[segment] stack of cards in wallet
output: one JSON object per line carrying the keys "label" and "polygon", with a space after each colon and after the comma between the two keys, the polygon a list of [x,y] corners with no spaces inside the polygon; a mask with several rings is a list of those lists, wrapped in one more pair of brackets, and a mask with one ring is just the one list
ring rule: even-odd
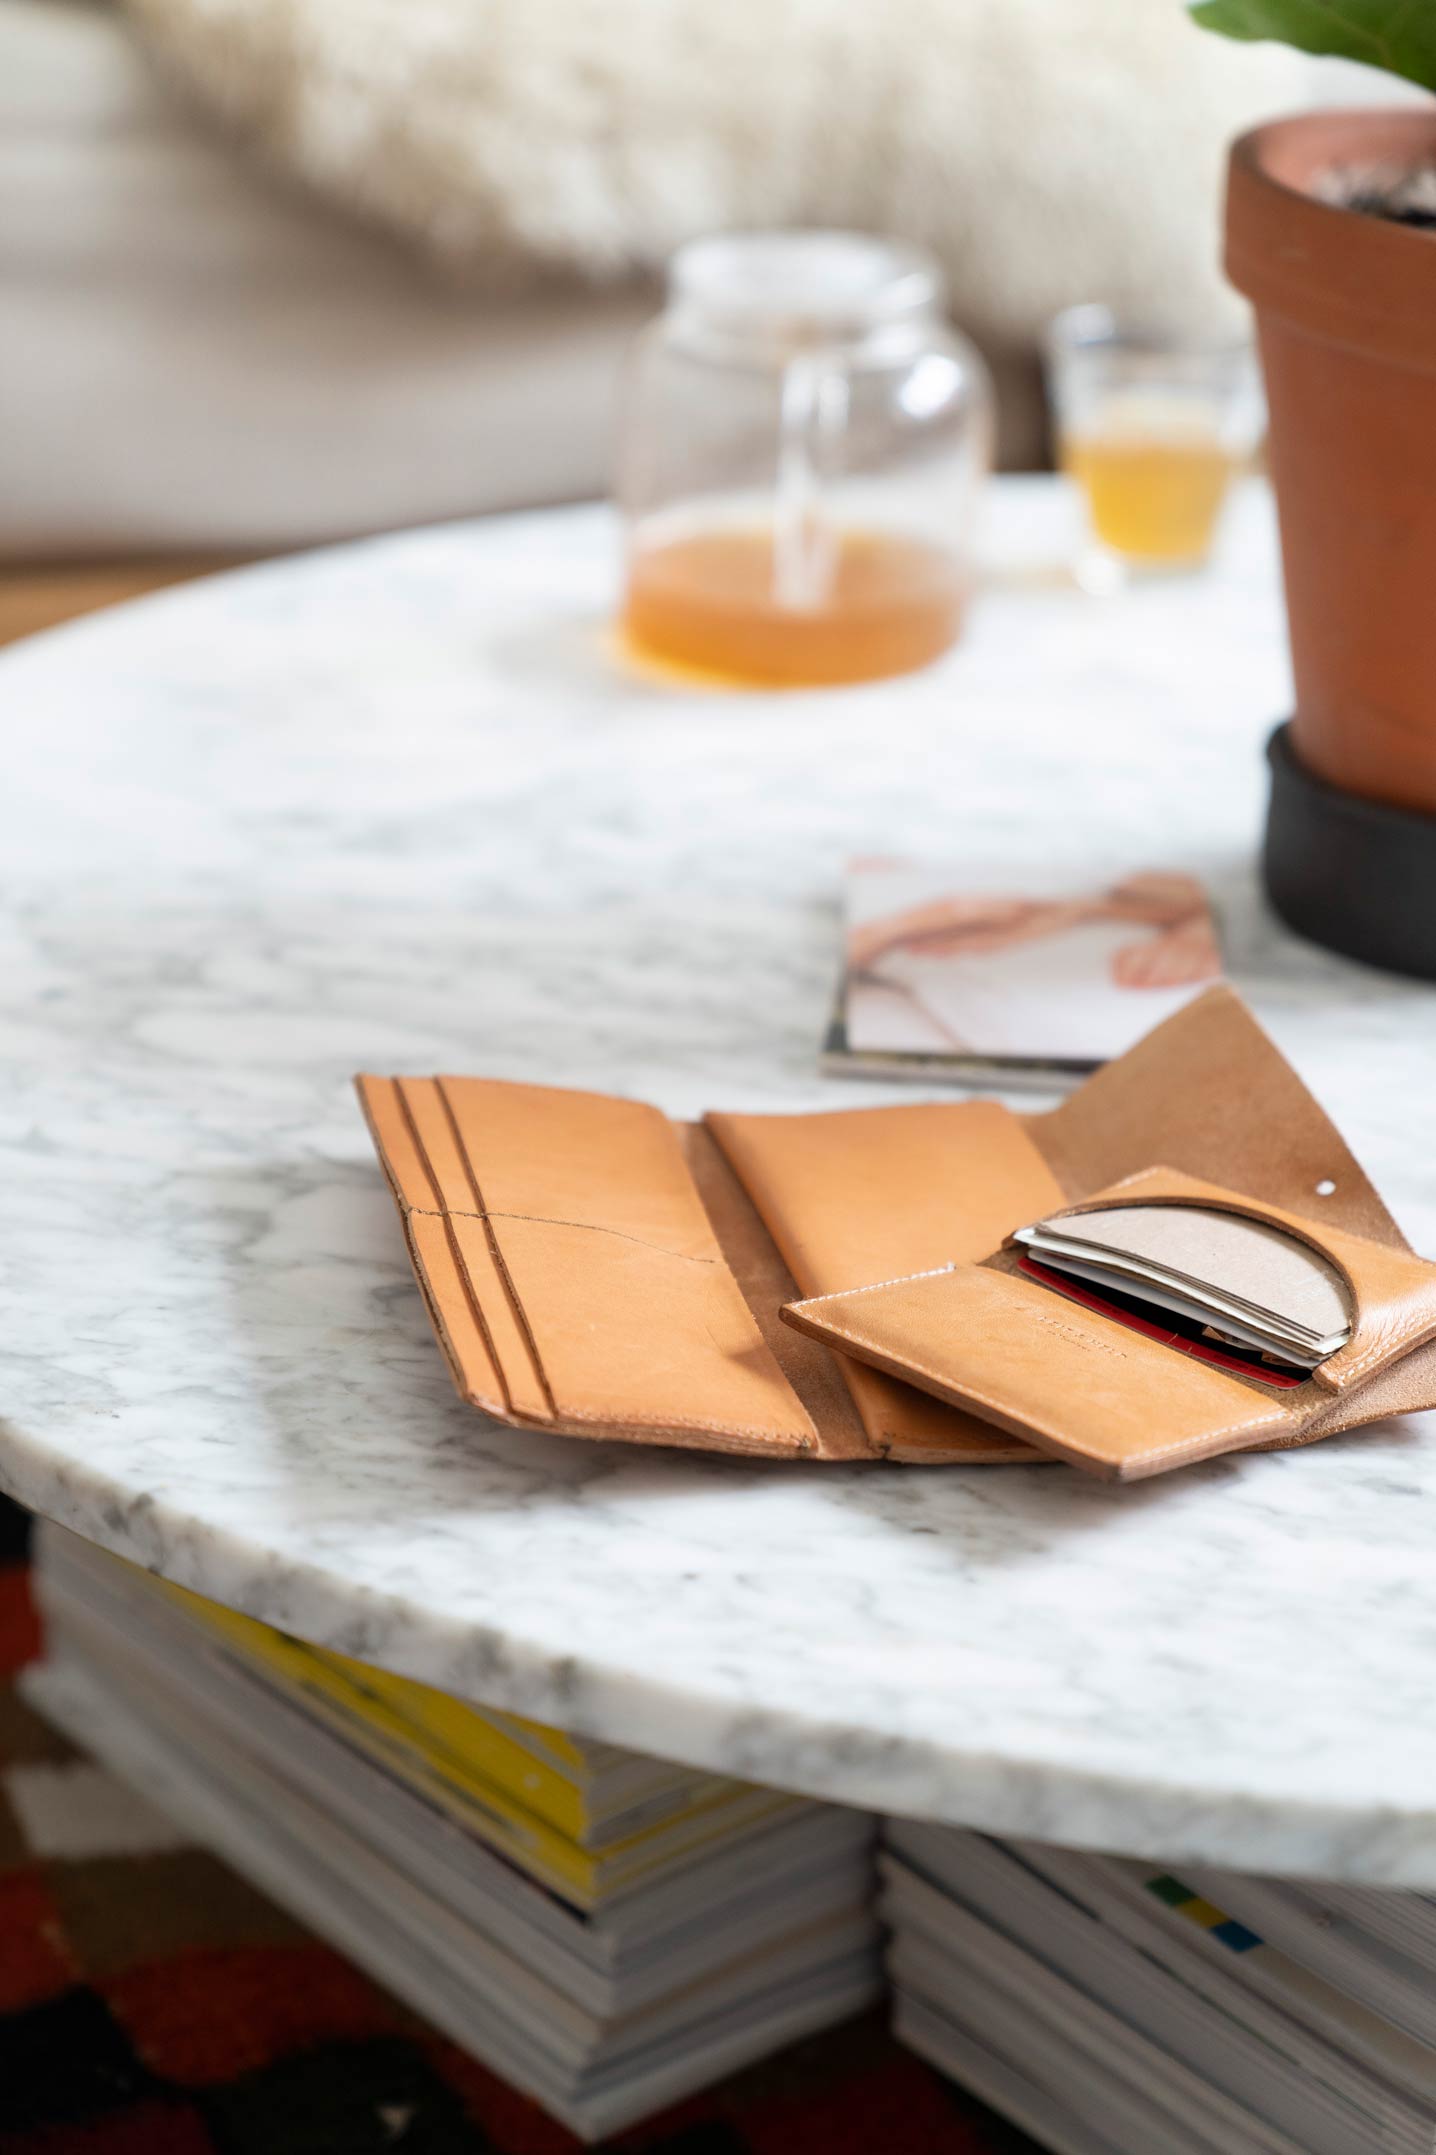
{"label": "stack of cards in wallet", "polygon": [[1120,1315],[1135,1302],[1200,1327],[1200,1337],[1298,1371],[1308,1371],[1348,1342],[1351,1328],[1347,1293],[1338,1273],[1317,1251],[1278,1227],[1234,1213],[1194,1205],[1146,1203],[1055,1216],[1019,1230],[1015,1238],[1043,1268],[1121,1299]]}

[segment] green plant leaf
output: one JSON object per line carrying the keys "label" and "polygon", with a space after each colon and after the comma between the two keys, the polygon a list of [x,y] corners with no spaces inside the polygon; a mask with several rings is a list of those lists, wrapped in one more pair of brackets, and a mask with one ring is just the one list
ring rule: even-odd
{"label": "green plant leaf", "polygon": [[1278,40],[1315,54],[1338,56],[1363,62],[1436,91],[1436,7],[1431,0],[1198,0],[1190,11],[1201,26],[1242,40]]}

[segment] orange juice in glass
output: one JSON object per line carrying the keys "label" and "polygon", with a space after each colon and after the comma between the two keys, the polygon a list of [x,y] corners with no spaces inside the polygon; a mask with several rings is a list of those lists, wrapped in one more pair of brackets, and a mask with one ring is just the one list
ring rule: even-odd
{"label": "orange juice in glass", "polygon": [[1049,335],[1048,356],[1061,464],[1083,497],[1088,538],[1078,566],[1079,580],[1092,589],[1114,589],[1134,575],[1180,572],[1200,567],[1209,557],[1231,479],[1249,458],[1258,432],[1260,409],[1251,354],[1244,344],[1200,344],[1121,326],[1105,308],[1084,305],[1059,316]]}

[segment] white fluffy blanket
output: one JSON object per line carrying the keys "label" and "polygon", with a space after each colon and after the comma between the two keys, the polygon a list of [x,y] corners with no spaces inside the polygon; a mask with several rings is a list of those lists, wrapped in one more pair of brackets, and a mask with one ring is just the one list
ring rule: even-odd
{"label": "white fluffy blanket", "polygon": [[1024,343],[1061,304],[1091,296],[1201,324],[1228,308],[1218,264],[1218,208],[1224,143],[1240,125],[1308,99],[1311,65],[1275,47],[1232,46],[1192,26],[1181,0],[126,0],[170,69],[285,169],[466,275],[529,269],[611,277],[656,266],[682,238],[717,227],[814,223],[890,229],[929,243],[948,268],[954,313],[993,344]]}

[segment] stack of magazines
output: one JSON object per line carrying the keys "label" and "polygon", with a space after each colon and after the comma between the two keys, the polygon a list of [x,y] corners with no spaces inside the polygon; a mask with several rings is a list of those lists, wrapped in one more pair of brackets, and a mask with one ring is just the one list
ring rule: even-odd
{"label": "stack of magazines", "polygon": [[1149,1862],[1081,1855],[936,1826],[891,1824],[881,1863],[899,2036],[1059,2155],[1429,2155],[1436,2146],[1436,1901],[1418,1894],[1256,1879],[1184,1864],[1176,1873]]}
{"label": "stack of magazines", "polygon": [[32,1700],[73,1736],[470,2051],[589,2140],[608,2134],[789,2040],[859,2011],[878,1990],[869,1818],[586,1741],[460,1700],[305,1643],[165,1583],[52,1526],[40,1532],[35,1576],[47,1627],[48,1661],[26,1681]]}

